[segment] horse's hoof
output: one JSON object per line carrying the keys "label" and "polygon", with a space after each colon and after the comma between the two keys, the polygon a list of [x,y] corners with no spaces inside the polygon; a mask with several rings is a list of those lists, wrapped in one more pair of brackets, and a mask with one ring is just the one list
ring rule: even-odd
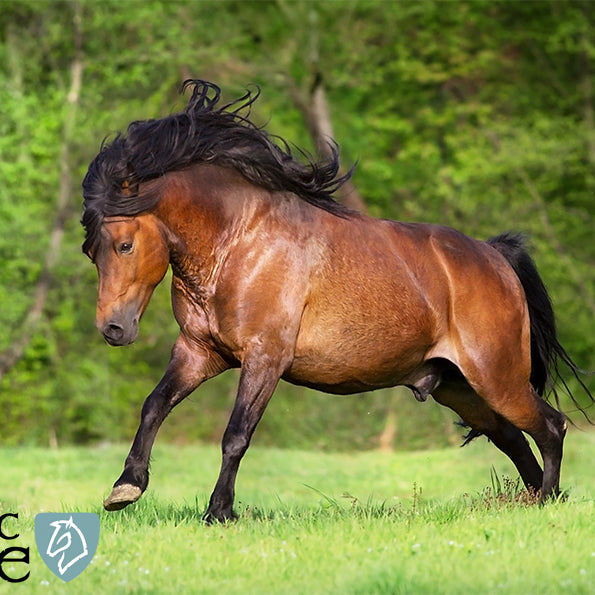
{"label": "horse's hoof", "polygon": [[108,511],[115,511],[120,510],[132,503],[136,502],[142,496],[142,490],[137,486],[129,484],[121,484],[114,487],[110,495],[103,503],[104,509]]}
{"label": "horse's hoof", "polygon": [[216,513],[212,511],[207,510],[207,512],[203,515],[202,520],[206,525],[223,524],[236,521],[238,517],[233,510],[225,512]]}

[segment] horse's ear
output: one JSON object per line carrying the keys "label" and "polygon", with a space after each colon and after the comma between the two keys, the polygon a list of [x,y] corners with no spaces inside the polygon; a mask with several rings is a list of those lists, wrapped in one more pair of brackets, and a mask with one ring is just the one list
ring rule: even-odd
{"label": "horse's ear", "polygon": [[126,196],[131,196],[133,193],[133,191],[130,184],[129,184],[128,180],[124,180],[121,185],[122,193]]}
{"label": "horse's ear", "polygon": [[133,179],[135,171],[133,165],[129,162],[127,162],[127,169],[128,179],[124,180],[121,186],[122,191],[125,196],[132,196],[138,194],[138,183],[130,183],[129,179]]}

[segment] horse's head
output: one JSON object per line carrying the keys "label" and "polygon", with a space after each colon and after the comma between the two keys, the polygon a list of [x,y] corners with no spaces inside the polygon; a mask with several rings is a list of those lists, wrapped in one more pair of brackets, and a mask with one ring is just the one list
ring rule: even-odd
{"label": "horse's head", "polygon": [[73,565],[81,559],[88,556],[89,552],[86,540],[81,531],[73,521],[71,517],[68,521],[64,520],[51,523],[50,526],[54,527],[54,531],[49,542],[46,553],[50,558],[54,558],[60,554],[62,554],[57,566],[61,576]]}
{"label": "horse's head", "polygon": [[96,325],[108,343],[114,346],[122,346],[134,342],[137,336],[139,321],[157,284],[163,279],[169,265],[169,251],[158,219],[149,213],[133,217],[114,217],[105,219],[101,228],[99,239],[90,255],[97,268],[99,280]]}

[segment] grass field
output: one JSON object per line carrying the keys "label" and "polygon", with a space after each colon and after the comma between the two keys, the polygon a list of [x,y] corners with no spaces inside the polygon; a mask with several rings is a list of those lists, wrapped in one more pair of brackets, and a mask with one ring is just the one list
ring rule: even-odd
{"label": "grass field", "polygon": [[[591,594],[595,592],[595,478],[593,471],[595,433],[569,432],[561,481],[569,491],[568,499],[541,507],[518,502],[508,477],[517,478],[507,459],[481,438],[467,448],[417,452],[328,454],[251,447],[241,468],[237,488],[238,523],[222,526],[205,527],[200,520],[219,469],[218,447],[156,445],[149,491],[136,505],[117,513],[104,513],[100,504],[120,471],[128,447],[41,449],[0,449],[2,463],[0,513],[18,512],[19,546],[30,546],[30,579],[17,585],[0,580],[0,593],[89,593],[95,595],[120,593],[189,594],[418,594]],[[101,516],[101,534],[97,553],[90,566],[74,581],[64,584],[45,567],[34,544],[34,515],[40,512],[98,512]],[[494,497],[499,483],[505,496]],[[16,543],[0,542],[0,549]],[[9,562],[3,569],[12,573]]]}

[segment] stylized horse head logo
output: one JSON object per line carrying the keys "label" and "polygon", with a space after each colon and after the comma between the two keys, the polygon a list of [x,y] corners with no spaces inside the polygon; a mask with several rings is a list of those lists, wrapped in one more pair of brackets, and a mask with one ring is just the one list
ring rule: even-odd
{"label": "stylized horse head logo", "polygon": [[53,558],[61,554],[62,555],[58,563],[58,570],[62,576],[67,569],[89,554],[85,537],[79,528],[73,521],[72,516],[67,520],[57,521],[49,524],[55,529],[48,545],[46,552],[49,557]]}
{"label": "stylized horse head logo", "polygon": [[35,537],[40,555],[50,570],[57,576],[65,581],[70,581],[81,573],[91,561],[97,548],[99,537],[99,518],[97,514],[91,513],[70,513],[66,514],[54,513],[41,513],[36,516],[35,523]]}

